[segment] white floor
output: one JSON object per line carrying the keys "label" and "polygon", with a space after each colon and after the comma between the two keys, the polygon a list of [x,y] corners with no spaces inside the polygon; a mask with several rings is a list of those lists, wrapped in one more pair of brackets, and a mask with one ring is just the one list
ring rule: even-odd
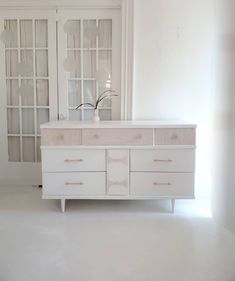
{"label": "white floor", "polygon": [[235,237],[230,232],[215,225],[212,221],[207,210],[196,201],[176,201],[176,212],[173,216],[170,212],[170,202],[158,202],[150,201],[140,202],[118,201],[107,202],[101,201],[72,201],[68,204],[66,214],[61,214],[59,202],[54,201],[40,200],[41,190],[36,188],[27,187],[23,188],[0,188],[0,281],[124,281],[235,281]]}

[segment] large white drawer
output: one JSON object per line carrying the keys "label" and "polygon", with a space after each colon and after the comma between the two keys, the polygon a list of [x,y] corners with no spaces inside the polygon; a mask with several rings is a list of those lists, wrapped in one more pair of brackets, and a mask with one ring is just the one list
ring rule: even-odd
{"label": "large white drawer", "polygon": [[42,152],[42,168],[43,172],[64,172],[87,171],[106,171],[105,156],[105,150],[101,149],[96,149],[98,150],[92,149],[43,149]]}
{"label": "large white drawer", "polygon": [[130,186],[131,195],[140,195],[144,196],[144,195],[168,197],[174,196],[185,197],[194,197],[194,174],[192,173],[138,173],[134,172],[131,173]]}
{"label": "large white drawer", "polygon": [[171,172],[194,172],[195,168],[195,150],[193,149],[143,149],[132,149],[131,152],[131,171],[148,171]]}
{"label": "large white drawer", "polygon": [[58,195],[62,196],[71,195],[69,196],[76,195],[105,195],[105,172],[81,172],[77,173],[43,173],[43,194],[46,195],[56,196]]}

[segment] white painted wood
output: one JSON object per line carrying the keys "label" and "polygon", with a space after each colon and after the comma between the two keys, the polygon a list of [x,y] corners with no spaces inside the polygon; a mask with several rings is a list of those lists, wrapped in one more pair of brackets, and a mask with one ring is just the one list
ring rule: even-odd
{"label": "white painted wood", "polygon": [[143,120],[137,121],[139,120],[123,121],[118,120],[116,121],[102,121],[98,122],[86,121],[70,121],[65,120],[61,121],[54,121],[41,125],[41,128],[91,128],[95,129],[95,128],[99,129],[104,128],[155,128],[196,128],[196,125],[185,122],[178,120],[157,120],[141,121]]}
{"label": "white painted wood", "polygon": [[61,199],[61,210],[63,214],[65,212],[66,200],[67,199]]}
{"label": "white painted wood", "polygon": [[172,213],[174,213],[175,209],[175,199],[171,199],[171,200]]}
{"label": "white painted wood", "polygon": [[64,150],[58,148],[57,150],[52,150],[42,151],[42,172],[66,172],[89,171],[106,171],[105,156],[105,150],[97,150],[93,149],[85,150],[72,150],[62,149]]}
{"label": "white painted wood", "polygon": [[107,164],[107,194],[110,195],[128,195],[129,193],[129,150],[125,149],[126,150],[117,149],[113,150],[109,149],[107,151],[107,160],[106,158]]}
{"label": "white painted wood", "polygon": [[152,145],[153,143],[153,130],[151,129],[137,129],[133,128],[135,129],[83,129],[82,138],[82,144],[87,145],[141,145]]}
{"label": "white painted wood", "polygon": [[[172,212],[174,209],[175,199],[183,198],[185,199],[194,198],[195,145],[154,145],[153,136],[154,128],[176,128],[181,130],[184,128],[190,128],[194,129],[195,125],[165,122],[150,121],[146,122],[140,121],[115,121],[93,123],[89,122],[76,122],[61,121],[57,122],[51,122],[42,126],[42,131],[47,129],[47,134],[51,135],[54,130],[59,134],[63,132],[65,138],[69,136],[71,132],[81,132],[82,138],[82,145],[49,145],[51,141],[46,141],[42,147],[43,180],[44,184],[43,193],[43,199],[126,199],[130,200],[143,199],[171,199],[172,207]],[[135,145],[134,139],[141,140],[141,144]]]}
{"label": "white painted wood", "polygon": [[196,139],[196,132],[194,128],[190,128],[178,129],[172,128],[170,129],[163,128],[159,129],[155,129],[155,144],[158,145],[195,145]]}
{"label": "white painted wood", "polygon": [[[0,42],[1,63],[0,68],[0,89],[1,93],[0,106],[1,127],[0,132],[0,142],[3,152],[1,152],[0,165],[2,173],[0,176],[0,183],[13,184],[17,183],[20,184],[34,185],[41,184],[41,167],[39,163],[37,163],[38,158],[37,151],[37,146],[40,136],[37,132],[37,123],[35,118],[34,124],[35,132],[33,135],[29,134],[23,134],[22,129],[22,113],[19,109],[19,115],[20,129],[19,134],[15,135],[20,138],[20,146],[21,150],[19,162],[10,162],[8,158],[8,136],[15,136],[8,133],[6,116],[7,118],[7,108],[33,108],[34,112],[34,116],[37,117],[37,108],[44,108],[42,107],[30,106],[23,106],[21,102],[21,98],[19,98],[19,106],[11,106],[7,105],[6,92],[6,78],[13,78],[18,80],[18,85],[21,86],[21,76],[13,77],[6,77],[5,70],[5,48],[4,43]],[[24,19],[32,20],[33,26],[36,19],[44,19],[48,21],[48,47],[47,49],[49,53],[49,76],[47,77],[49,80],[49,98],[50,96],[49,107],[44,107],[48,109],[49,108],[50,120],[55,120],[57,115],[57,102],[56,79],[52,78],[56,75],[56,62],[55,57],[56,55],[54,51],[56,42],[53,38],[54,30],[53,31],[54,25],[55,11],[38,11],[0,10],[0,23],[1,21],[0,33],[4,30],[4,20],[11,19],[16,20],[19,24],[19,20]],[[24,162],[22,150],[23,146],[22,140],[25,136],[34,138],[35,149],[34,150],[34,158],[35,162]],[[18,47],[14,49],[18,52],[18,63],[21,60],[20,53],[23,49],[31,50],[35,54],[35,43],[32,48],[24,48],[20,47],[20,37],[18,36]],[[34,74],[32,77],[28,77],[25,79],[32,79],[35,86],[35,66],[34,68]],[[36,93],[34,88],[34,102],[36,98]],[[19,25],[18,26],[18,35],[20,34]],[[38,80],[44,77],[37,77]]]}
{"label": "white painted wood", "polygon": [[131,182],[130,187],[131,195],[140,195],[169,196],[173,197],[178,196],[194,196],[194,173],[160,173],[138,172],[132,172],[130,175],[130,180]]}
{"label": "white painted wood", "polygon": [[[120,119],[121,89],[121,44],[121,28],[120,9],[95,9],[89,10],[82,9],[80,10],[58,10],[57,17],[58,15],[58,52],[59,62],[58,66],[59,86],[59,115],[63,116],[65,119],[69,119],[68,89],[67,85],[68,83],[68,79],[71,79],[70,74],[63,68],[63,63],[67,56],[67,36],[64,30],[64,24],[69,20],[80,20],[81,28],[81,47],[79,48],[81,65],[81,75],[78,79],[81,83],[81,103],[85,102],[84,95],[84,82],[86,79],[96,81],[96,77],[92,77],[88,78],[84,76],[84,50],[89,50],[83,46],[83,20],[95,20],[108,19],[112,20],[112,47],[109,49],[112,53],[112,63],[111,72],[112,88],[117,92],[118,96],[112,99],[112,119]],[[100,50],[96,44],[96,48],[92,49],[96,54],[96,63]],[[84,120],[84,109],[80,108],[81,116],[81,120]],[[97,96],[101,94],[101,92],[97,92]]]}
{"label": "white painted wood", "polygon": [[195,149],[190,149],[185,150],[179,149],[169,150],[165,149],[160,150],[156,149],[155,150],[151,149],[131,149],[131,160],[130,167],[131,171],[138,171],[173,172],[195,172]]}
{"label": "white painted wood", "polygon": [[134,52],[134,12],[134,0],[122,0],[122,86],[121,84],[122,90],[122,95],[121,118],[124,120],[131,120],[133,117],[133,74]]}
{"label": "white painted wood", "polygon": [[46,195],[54,195],[54,194],[62,196],[77,195],[105,195],[106,190],[105,185],[106,180],[105,179],[105,172],[80,172],[78,173],[47,173],[43,174],[43,194]]}

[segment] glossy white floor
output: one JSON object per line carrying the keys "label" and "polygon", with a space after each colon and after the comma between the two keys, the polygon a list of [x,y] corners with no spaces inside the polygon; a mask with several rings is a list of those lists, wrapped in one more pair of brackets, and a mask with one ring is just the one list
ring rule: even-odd
{"label": "glossy white floor", "polygon": [[41,200],[41,190],[31,187],[19,188],[0,188],[0,281],[66,281],[154,281],[158,280],[177,281],[235,281],[235,236],[214,224],[205,209],[195,201],[177,201],[174,216],[170,212],[170,202],[161,202],[147,201],[143,202],[99,201],[79,201],[69,202],[65,214],[60,213],[60,202]]}

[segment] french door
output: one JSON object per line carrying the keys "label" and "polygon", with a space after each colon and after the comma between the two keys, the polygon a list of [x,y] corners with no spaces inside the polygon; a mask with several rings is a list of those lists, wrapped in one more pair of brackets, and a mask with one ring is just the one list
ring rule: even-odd
{"label": "french door", "polygon": [[1,36],[0,47],[0,58],[1,64],[0,68],[1,110],[0,148],[1,156],[0,160],[1,164],[1,181],[8,183],[37,184],[41,183],[40,168],[40,124],[44,123],[57,118],[57,87],[56,48],[56,37],[55,14],[52,12],[41,12],[33,13],[32,11],[16,12],[12,11],[8,13],[6,11],[1,15],[0,24],[0,32]]}
{"label": "french door", "polygon": [[76,108],[80,103],[89,103],[94,104],[98,96],[108,89],[112,89],[116,91],[118,97],[104,101],[99,108],[99,113],[101,120],[120,119],[120,95],[121,41],[121,34],[120,29],[121,23],[119,10],[84,10],[75,12],[67,11],[60,11],[58,15],[59,20],[58,25],[58,63],[59,77],[58,81],[59,85],[59,114],[62,118],[72,120],[91,120],[93,111],[90,106],[81,107],[78,111]]}
{"label": "french door", "polygon": [[0,14],[0,148],[0,182],[29,184],[41,184],[40,124],[53,120],[61,119],[76,120],[89,120],[92,116],[92,110],[90,106],[85,106],[76,111],[76,107],[81,103],[94,103],[98,96],[107,90],[112,89],[116,91],[119,96],[104,101],[98,109],[102,120],[120,119],[120,103],[121,36],[120,10],[113,10],[91,9],[89,10],[31,12],[33,11],[5,11]]}

